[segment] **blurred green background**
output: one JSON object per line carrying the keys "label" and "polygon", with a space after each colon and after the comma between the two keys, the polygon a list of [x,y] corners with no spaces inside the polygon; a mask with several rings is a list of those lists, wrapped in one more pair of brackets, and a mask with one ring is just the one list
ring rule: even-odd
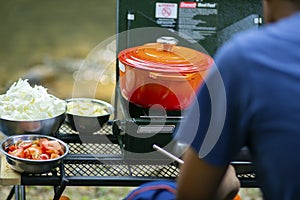
{"label": "blurred green background", "polygon": [[[62,98],[68,98],[71,94],[73,83],[73,74],[78,63],[85,58],[94,47],[116,33],[116,0],[46,0],[42,1],[38,0],[0,0],[0,85],[0,93],[4,93],[10,85],[21,77],[30,78],[48,88],[50,92]],[[108,98],[107,95],[102,98]]]}

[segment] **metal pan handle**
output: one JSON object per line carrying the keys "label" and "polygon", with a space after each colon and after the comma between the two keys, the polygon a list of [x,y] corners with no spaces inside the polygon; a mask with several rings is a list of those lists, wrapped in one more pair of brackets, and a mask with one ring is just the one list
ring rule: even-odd
{"label": "metal pan handle", "polygon": [[168,36],[163,36],[159,38],[156,41],[156,42],[161,44],[163,51],[166,51],[171,52],[173,47],[174,46],[178,44],[178,40],[176,38]]}
{"label": "metal pan handle", "polygon": [[150,72],[149,75],[150,78],[157,80],[161,80],[176,81],[188,81],[192,79],[193,75],[192,73],[188,74],[181,74],[175,75],[162,73],[154,72]]}

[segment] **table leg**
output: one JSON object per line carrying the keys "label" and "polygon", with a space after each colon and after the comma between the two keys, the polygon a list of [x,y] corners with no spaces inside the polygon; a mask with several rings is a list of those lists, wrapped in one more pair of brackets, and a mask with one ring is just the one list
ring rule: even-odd
{"label": "table leg", "polygon": [[69,179],[63,178],[62,179],[60,185],[58,187],[54,188],[55,194],[53,200],[59,200],[59,199],[61,196],[69,181],[67,180]]}
{"label": "table leg", "polygon": [[14,185],[11,189],[9,194],[6,200],[11,200],[13,196],[15,193],[15,187]]}
{"label": "table leg", "polygon": [[14,194],[15,196],[15,200],[26,200],[26,197],[25,186],[21,185],[15,185],[11,190],[9,196],[8,195],[7,200],[13,199],[12,198]]}

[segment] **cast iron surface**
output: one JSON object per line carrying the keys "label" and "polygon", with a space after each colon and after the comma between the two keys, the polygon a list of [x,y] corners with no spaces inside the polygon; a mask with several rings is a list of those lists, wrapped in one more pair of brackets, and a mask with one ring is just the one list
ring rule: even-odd
{"label": "cast iron surface", "polygon": [[[68,156],[63,159],[63,163],[51,172],[46,174],[22,174],[21,185],[48,185],[59,186],[63,183],[70,186],[137,186],[145,182],[155,180],[173,180],[178,176],[179,172],[177,163],[168,161],[166,162],[159,160],[129,160],[123,158],[122,149],[119,145],[116,137],[112,132],[112,126],[109,124],[94,135],[89,135],[83,138],[75,132],[70,129],[65,125],[62,126],[57,134],[57,137],[68,143],[70,151]],[[241,181],[242,187],[256,187],[255,175],[252,171],[252,166],[251,162],[245,161],[235,161],[233,164],[237,170],[238,176]]]}

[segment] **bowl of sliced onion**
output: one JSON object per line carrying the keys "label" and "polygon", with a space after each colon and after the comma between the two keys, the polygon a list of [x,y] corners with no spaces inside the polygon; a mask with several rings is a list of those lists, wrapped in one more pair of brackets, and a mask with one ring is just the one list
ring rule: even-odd
{"label": "bowl of sliced onion", "polygon": [[55,136],[55,134],[59,129],[65,120],[66,104],[64,100],[58,98],[47,92],[47,89],[42,86],[37,86],[36,84],[33,88],[29,83],[28,80],[19,79],[17,82],[13,83],[6,93],[0,95],[0,131],[7,136],[15,135],[30,134],[35,134]]}
{"label": "bowl of sliced onion", "polygon": [[109,103],[105,101],[91,98],[72,98],[72,99],[66,99],[67,105],[66,117],[65,121],[68,126],[73,130],[80,133],[87,134],[94,133],[102,129],[106,125],[109,120],[110,116],[113,114],[114,110],[113,106]]}
{"label": "bowl of sliced onion", "polygon": [[47,173],[51,171],[59,165],[64,157],[68,154],[69,150],[68,145],[59,139],[49,136],[43,135],[29,134],[24,135],[16,135],[8,137],[2,141],[0,150],[6,157],[7,162],[11,168],[18,172],[25,173],[34,173],[36,174]]}

